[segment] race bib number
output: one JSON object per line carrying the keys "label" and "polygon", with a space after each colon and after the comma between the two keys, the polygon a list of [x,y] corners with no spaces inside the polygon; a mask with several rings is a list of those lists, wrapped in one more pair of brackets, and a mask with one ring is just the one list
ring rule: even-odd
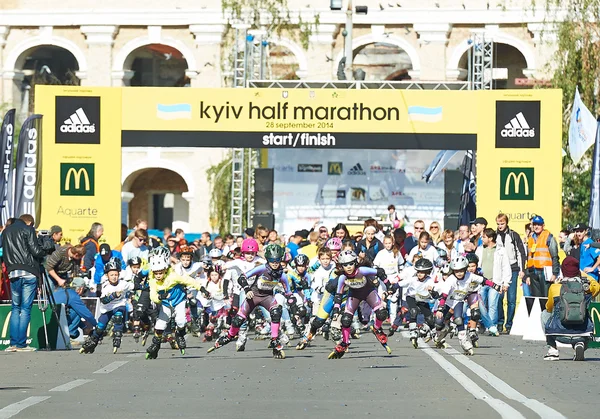
{"label": "race bib number", "polygon": [[421,302],[426,302],[430,300],[431,298],[430,294],[429,293],[423,294],[424,293],[419,293],[415,295],[415,300]]}
{"label": "race bib number", "polygon": [[264,291],[272,291],[279,283],[279,281],[274,280],[269,277],[262,275],[258,278],[257,285],[258,289]]}
{"label": "race bib number", "polygon": [[463,301],[465,298],[468,292],[456,290],[452,293],[452,299],[456,301]]}
{"label": "race bib number", "polygon": [[363,276],[364,277],[347,278],[345,282],[346,285],[351,288],[358,289],[356,288],[361,288],[365,286],[367,282],[366,278]]}
{"label": "race bib number", "polygon": [[480,283],[476,281],[471,281],[469,285],[469,289],[470,291],[474,291],[478,289],[480,285]]}

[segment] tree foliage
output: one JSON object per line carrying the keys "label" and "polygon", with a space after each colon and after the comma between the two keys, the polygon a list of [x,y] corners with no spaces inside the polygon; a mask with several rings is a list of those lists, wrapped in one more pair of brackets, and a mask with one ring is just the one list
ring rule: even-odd
{"label": "tree foliage", "polygon": [[[546,24],[556,30],[556,51],[548,65],[553,72],[552,87],[562,89],[563,99],[563,149],[568,151],[568,130],[571,113],[571,109],[576,87],[578,87],[582,100],[594,115],[598,116],[599,104],[600,60],[600,28],[596,22],[600,22],[600,0],[546,0]],[[590,199],[591,163],[591,152],[593,146],[576,166],[568,154],[563,159],[563,223],[572,225],[587,221]],[[547,35],[542,33],[543,38]]]}
{"label": "tree foliage", "polygon": [[221,233],[229,231],[231,215],[231,186],[232,172],[231,168],[232,160],[232,156],[230,152],[227,157],[220,162],[207,169],[207,176],[211,189],[211,196],[209,208],[210,214],[210,220],[211,228]]}

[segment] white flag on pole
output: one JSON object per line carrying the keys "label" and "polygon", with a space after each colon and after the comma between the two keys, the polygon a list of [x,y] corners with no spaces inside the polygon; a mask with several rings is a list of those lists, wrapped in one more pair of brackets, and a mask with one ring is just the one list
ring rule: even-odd
{"label": "white flag on pole", "polygon": [[572,159],[575,164],[579,162],[588,148],[594,144],[597,125],[596,119],[581,100],[578,89],[576,88],[571,117],[569,131],[569,151]]}

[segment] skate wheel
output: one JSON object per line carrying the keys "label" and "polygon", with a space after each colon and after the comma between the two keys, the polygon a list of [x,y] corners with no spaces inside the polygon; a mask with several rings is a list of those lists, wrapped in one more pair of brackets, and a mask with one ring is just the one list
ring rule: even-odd
{"label": "skate wheel", "polygon": [[473,343],[473,345],[475,348],[479,348],[479,344],[477,340],[476,342]]}
{"label": "skate wheel", "polygon": [[474,351],[475,350],[471,349],[467,351],[466,350],[466,355],[472,356],[474,355]]}
{"label": "skate wheel", "polygon": [[285,359],[286,357],[286,355],[284,351],[282,350],[281,350],[278,357],[280,359]]}
{"label": "skate wheel", "polygon": [[296,350],[301,350],[305,349],[306,345],[302,343],[301,343],[296,346]]}
{"label": "skate wheel", "polygon": [[113,350],[113,354],[116,354],[118,350],[118,347],[114,347]]}
{"label": "skate wheel", "polygon": [[150,354],[148,353],[146,353],[145,358],[145,359],[149,360],[147,359],[150,359]]}
{"label": "skate wheel", "polygon": [[417,339],[411,339],[411,342],[414,348],[416,349],[418,348],[418,344]]}
{"label": "skate wheel", "polygon": [[329,354],[328,359],[337,359],[337,353],[338,352],[334,351]]}
{"label": "skate wheel", "polygon": [[181,355],[185,355],[185,349],[181,349],[181,351],[180,349]]}
{"label": "skate wheel", "polygon": [[391,348],[390,347],[386,345],[385,348],[388,354],[391,354],[392,352]]}
{"label": "skate wheel", "polygon": [[210,353],[216,350],[217,348],[213,346],[214,347],[209,348],[207,351],[207,353]]}
{"label": "skate wheel", "polygon": [[448,348],[448,344],[447,343],[443,343],[442,346],[443,349],[447,349]]}
{"label": "skate wheel", "polygon": [[85,349],[83,348],[82,347],[79,351],[79,353],[84,354],[85,353]]}

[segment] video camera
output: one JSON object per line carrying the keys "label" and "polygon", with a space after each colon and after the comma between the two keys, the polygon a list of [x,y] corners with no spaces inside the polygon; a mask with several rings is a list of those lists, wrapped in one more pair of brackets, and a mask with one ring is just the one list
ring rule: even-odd
{"label": "video camera", "polygon": [[37,237],[38,243],[43,250],[48,255],[52,254],[55,250],[55,243],[50,234],[49,230],[39,230]]}

